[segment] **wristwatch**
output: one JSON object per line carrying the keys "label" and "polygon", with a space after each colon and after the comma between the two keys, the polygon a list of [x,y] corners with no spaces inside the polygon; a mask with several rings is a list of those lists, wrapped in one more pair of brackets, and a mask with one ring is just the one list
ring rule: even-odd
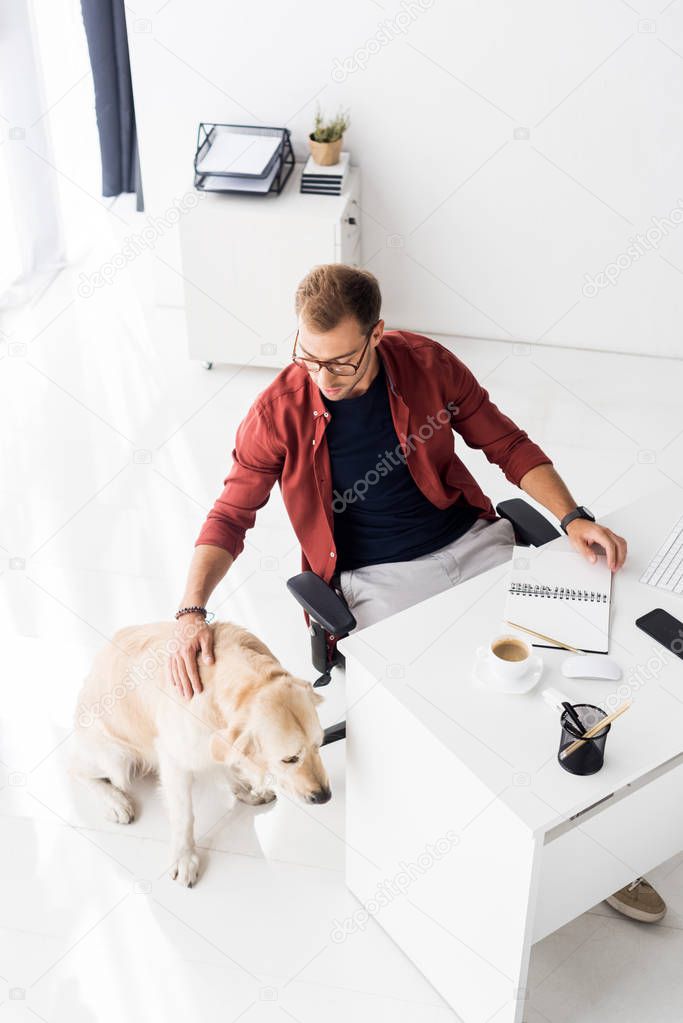
{"label": "wristwatch", "polygon": [[596,521],[595,517],[590,510],[582,506],[579,506],[563,517],[560,524],[562,530],[566,535],[567,531],[567,526],[573,521],[577,519],[585,519],[594,522]]}

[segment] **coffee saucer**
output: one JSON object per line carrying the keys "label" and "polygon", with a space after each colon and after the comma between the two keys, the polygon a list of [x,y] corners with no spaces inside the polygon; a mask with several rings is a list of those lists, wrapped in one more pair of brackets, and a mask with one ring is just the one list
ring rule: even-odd
{"label": "coffee saucer", "polygon": [[494,674],[490,650],[482,646],[477,649],[473,671],[474,682],[480,687],[493,691],[511,694],[525,694],[535,687],[541,677],[543,669],[543,661],[540,655],[534,653],[529,660],[529,666],[527,672],[520,678],[509,680],[505,680]]}

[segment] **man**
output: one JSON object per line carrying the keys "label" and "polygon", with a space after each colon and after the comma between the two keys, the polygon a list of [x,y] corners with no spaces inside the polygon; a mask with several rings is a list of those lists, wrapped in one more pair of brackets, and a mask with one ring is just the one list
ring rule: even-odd
{"label": "man", "polygon": [[[245,534],[276,481],[302,548],[303,564],[340,589],[361,628],[509,559],[515,535],[509,522],[497,517],[492,504],[454,451],[453,431],[502,469],[506,477],[558,518],[575,549],[594,562],[593,543],[603,548],[612,572],[624,565],[627,541],[599,523],[575,501],[545,452],[491,402],[488,394],[462,362],[439,343],[409,331],[384,331],[379,284],[371,273],[339,264],[316,266],[298,286],[295,303],[299,324],[292,361],[256,400],[238,429],[231,471],[197,539],[184,596],[177,614],[178,651],[169,664],[175,686],[188,698],[201,689],[196,656],[212,659],[212,633],[205,621],[207,600],[243,548]],[[638,919],[653,920],[664,916],[664,902],[645,881],[639,880],[609,900],[618,910]]]}

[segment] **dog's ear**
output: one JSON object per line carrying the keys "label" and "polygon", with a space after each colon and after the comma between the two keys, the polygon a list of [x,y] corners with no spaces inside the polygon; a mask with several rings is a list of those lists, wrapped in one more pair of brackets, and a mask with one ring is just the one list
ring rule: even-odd
{"label": "dog's ear", "polygon": [[301,690],[302,689],[307,693],[313,705],[316,706],[324,701],[324,697],[317,692],[309,681],[298,678],[291,678],[288,684],[293,684]]}
{"label": "dog's ear", "polygon": [[255,751],[256,746],[254,738],[250,732],[233,727],[229,729],[225,729],[214,732],[210,741],[210,754],[215,761],[229,765],[233,764],[241,757],[249,758]]}

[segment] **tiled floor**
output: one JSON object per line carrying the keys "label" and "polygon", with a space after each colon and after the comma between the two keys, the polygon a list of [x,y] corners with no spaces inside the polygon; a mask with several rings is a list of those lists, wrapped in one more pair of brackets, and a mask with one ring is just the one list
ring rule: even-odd
{"label": "tiled floor", "polygon": [[[147,306],[151,252],[89,300],[76,296],[76,271],[64,274],[33,309],[16,312],[2,323],[0,366],[2,478],[0,521],[2,668],[0,674],[0,813],[2,821],[0,927],[0,1018],[58,1023],[160,1020],[284,1021],[452,1020],[455,1016],[374,921],[339,943],[336,924],[357,907],[344,887],[344,744],[325,750],[335,798],[325,807],[308,809],[283,800],[263,809],[233,807],[220,784],[197,791],[197,825],[205,868],[197,888],[185,891],[167,879],[166,821],[153,781],[138,785],[139,817],[128,828],[106,823],[65,774],[75,696],[92,653],[115,629],[127,623],[168,617],[179,599],[194,537],[228,467],[235,426],[271,372],[218,367],[209,373],[186,359],[181,313]],[[459,340],[452,344],[506,410],[550,453],[578,499],[602,513],[672,478],[683,486],[682,362]],[[602,1023],[643,1020],[672,1023],[683,1018],[683,858],[661,866],[655,878],[671,909],[663,924],[649,929],[623,920],[603,904],[535,946],[532,962],[528,1023]],[[298,550],[278,493],[261,512],[243,554],[211,602],[220,615],[255,630],[293,671],[310,678],[306,633],[298,607],[287,597],[284,580],[299,569]],[[465,459],[494,500],[514,491],[480,453],[466,450]],[[322,713],[325,724],[341,716],[344,695],[339,680],[327,691]]]}

